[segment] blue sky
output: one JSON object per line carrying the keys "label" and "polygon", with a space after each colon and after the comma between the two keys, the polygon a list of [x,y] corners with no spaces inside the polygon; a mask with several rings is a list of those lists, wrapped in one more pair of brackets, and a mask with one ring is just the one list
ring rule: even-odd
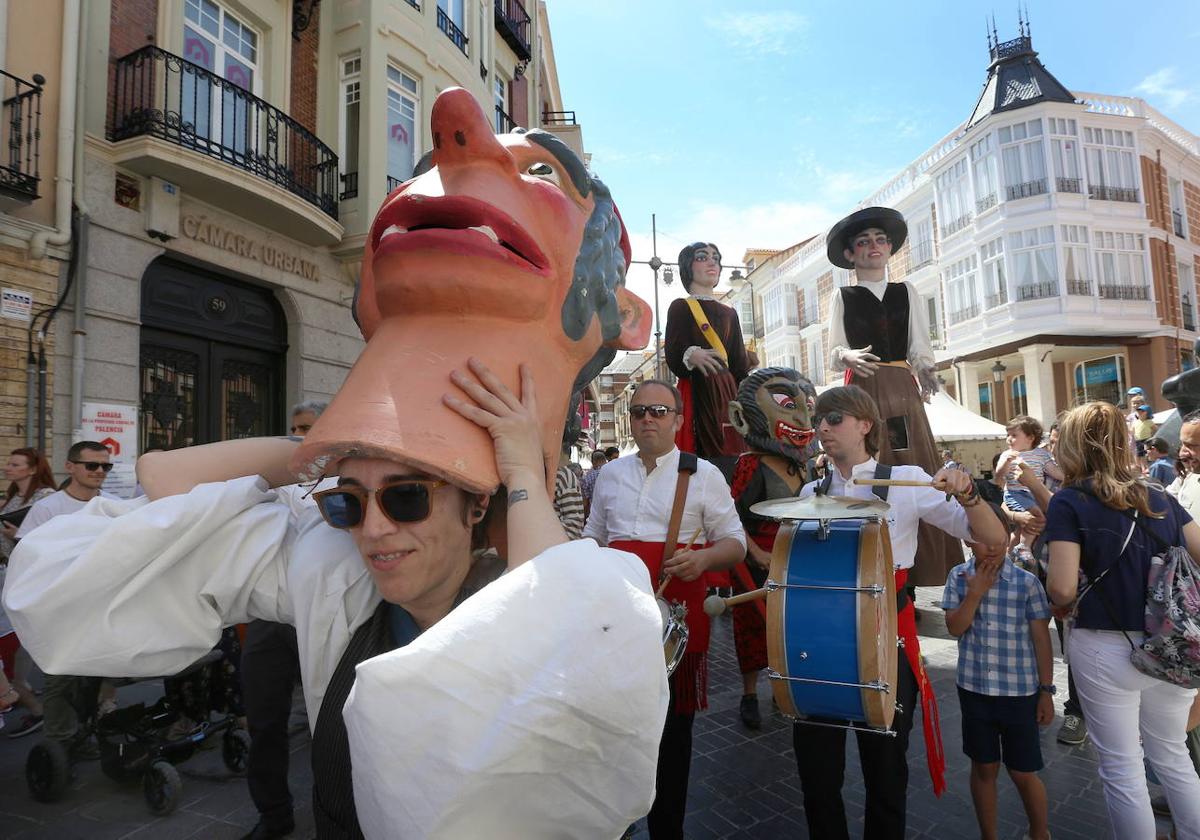
{"label": "blue sky", "polygon": [[[650,258],[650,214],[657,213],[659,256],[673,261],[683,243],[705,238],[721,245],[727,264],[739,263],[746,246],[782,247],[820,231],[950,131],[970,114],[986,77],[985,17],[994,13],[1001,41],[1017,36],[1017,5],[923,0],[857,3],[681,0],[547,0],[564,106],[577,112],[594,170],[611,188],[632,235],[635,259]],[[1046,66],[1070,90],[1141,97],[1189,130],[1200,133],[1200,19],[1195,2],[1147,2],[1028,0],[1034,46]],[[649,300],[650,282],[635,266],[629,285]],[[677,282],[662,299],[683,294]]]}

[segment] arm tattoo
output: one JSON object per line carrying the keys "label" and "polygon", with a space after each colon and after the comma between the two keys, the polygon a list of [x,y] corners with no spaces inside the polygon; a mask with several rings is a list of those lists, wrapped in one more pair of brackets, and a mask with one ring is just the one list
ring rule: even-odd
{"label": "arm tattoo", "polygon": [[521,489],[510,491],[508,498],[508,505],[511,506],[528,499],[528,491]]}

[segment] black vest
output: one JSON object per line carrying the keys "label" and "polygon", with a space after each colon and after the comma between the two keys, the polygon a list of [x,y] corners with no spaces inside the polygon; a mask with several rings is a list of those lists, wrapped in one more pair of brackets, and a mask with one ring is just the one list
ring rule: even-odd
{"label": "black vest", "polygon": [[851,286],[840,288],[844,310],[844,325],[848,347],[858,349],[870,345],[873,353],[883,362],[906,361],[908,356],[909,338],[909,293],[904,283],[888,283],[882,301],[870,289],[860,286]]}

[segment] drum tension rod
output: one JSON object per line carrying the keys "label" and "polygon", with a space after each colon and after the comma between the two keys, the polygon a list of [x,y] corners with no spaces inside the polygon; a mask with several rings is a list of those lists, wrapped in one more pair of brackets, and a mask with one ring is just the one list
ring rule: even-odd
{"label": "drum tension rod", "polygon": [[890,686],[886,683],[878,680],[867,683],[838,681],[813,678],[806,678],[791,676],[785,676],[772,669],[768,669],[767,675],[769,679],[791,681],[813,684],[868,689],[886,692],[890,692]]}
{"label": "drum tension rod", "polygon": [[855,592],[869,593],[872,597],[877,597],[885,592],[885,587],[877,584],[865,587],[851,587],[797,584],[781,584],[768,579],[765,584],[766,591],[771,592],[781,589],[790,589]]}
{"label": "drum tension rod", "polygon": [[892,737],[897,737],[898,731],[891,729],[879,729],[863,726],[857,726],[850,724],[839,724],[813,720],[800,716],[791,716],[785,715],[785,717],[789,717],[793,722],[798,724],[840,729],[869,734],[874,734]]}

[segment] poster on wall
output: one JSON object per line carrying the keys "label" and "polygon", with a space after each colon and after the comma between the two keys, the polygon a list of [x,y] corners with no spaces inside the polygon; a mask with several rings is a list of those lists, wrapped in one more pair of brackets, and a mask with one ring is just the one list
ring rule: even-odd
{"label": "poster on wall", "polygon": [[79,439],[99,442],[108,448],[114,466],[106,479],[102,488],[105,493],[123,498],[132,498],[135,494],[136,483],[135,464],[138,455],[137,448],[138,407],[133,405],[84,402],[82,408],[81,434]]}

